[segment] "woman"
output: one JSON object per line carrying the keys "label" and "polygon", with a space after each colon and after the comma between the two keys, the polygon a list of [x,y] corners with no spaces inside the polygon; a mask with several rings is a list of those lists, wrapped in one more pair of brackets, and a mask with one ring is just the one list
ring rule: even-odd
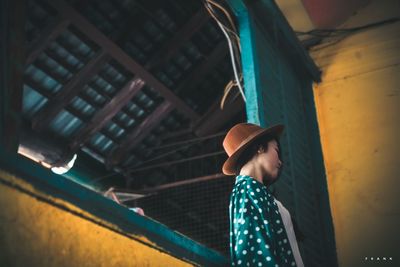
{"label": "woman", "polygon": [[282,164],[280,157],[280,149],[279,138],[283,130],[283,125],[278,125],[265,129],[251,123],[242,123],[234,126],[226,135],[223,144],[225,150],[229,156],[223,166],[223,173],[227,175],[237,175],[235,184],[231,194],[229,211],[230,215],[230,246],[232,266],[304,266],[300,255],[289,212],[283,206],[270,192],[269,186],[278,180]]}

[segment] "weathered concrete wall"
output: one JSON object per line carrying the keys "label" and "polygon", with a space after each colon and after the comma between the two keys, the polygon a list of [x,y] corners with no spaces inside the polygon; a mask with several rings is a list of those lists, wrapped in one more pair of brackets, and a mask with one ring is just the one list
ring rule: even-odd
{"label": "weathered concrete wall", "polygon": [[[153,248],[141,242],[145,237],[130,238],[78,215],[83,214],[89,218],[96,219],[91,215],[64,201],[50,198],[51,202],[45,201],[40,196],[44,195],[29,184],[14,176],[0,170],[1,181],[0,186],[0,266],[141,266],[194,266],[189,263]],[[60,207],[67,207],[74,212],[67,211]]]}
{"label": "weathered concrete wall", "polygon": [[[335,232],[339,265],[344,267],[369,266],[377,266],[377,256],[382,265],[384,256],[387,262],[392,257],[391,266],[400,266],[398,254],[400,240],[398,227],[400,223],[399,191],[400,185],[400,162],[399,158],[400,138],[400,94],[400,22],[368,29],[351,35],[339,42],[328,46],[326,43],[314,48],[311,54],[317,64],[323,70],[322,83],[314,86],[314,92],[328,183],[328,187]],[[400,2],[395,0],[372,1],[346,22],[343,28],[354,27],[400,16]]]}

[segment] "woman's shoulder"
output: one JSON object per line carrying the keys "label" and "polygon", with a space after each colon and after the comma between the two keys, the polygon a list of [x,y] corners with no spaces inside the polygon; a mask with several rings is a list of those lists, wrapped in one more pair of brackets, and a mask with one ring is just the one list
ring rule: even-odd
{"label": "woman's shoulder", "polygon": [[263,184],[258,181],[254,178],[248,175],[239,175],[235,177],[237,178],[236,179],[235,184],[243,185],[258,186],[264,186]]}
{"label": "woman's shoulder", "polygon": [[266,200],[271,198],[273,197],[268,191],[266,187],[261,183],[253,178],[249,176],[245,176],[241,175],[243,176],[237,176],[237,179],[233,190],[233,194],[237,197],[245,197],[247,196],[251,198],[256,198],[261,197]]}
{"label": "woman's shoulder", "polygon": [[268,192],[268,191],[264,184],[263,184],[254,178],[250,176],[246,175],[239,175],[236,177],[235,186],[235,187],[244,189],[253,190],[259,189],[260,191],[262,190],[266,192]]}

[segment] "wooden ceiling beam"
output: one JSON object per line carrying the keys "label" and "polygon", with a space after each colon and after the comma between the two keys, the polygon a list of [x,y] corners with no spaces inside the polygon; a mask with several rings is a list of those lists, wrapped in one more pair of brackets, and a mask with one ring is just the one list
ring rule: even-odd
{"label": "wooden ceiling beam", "polygon": [[[208,21],[208,17],[203,9],[201,9],[176,33],[174,35],[157,53],[153,54],[152,58],[147,62],[145,67],[148,69],[152,68],[156,68],[160,65],[165,64],[177,51],[180,47],[181,44],[188,40]],[[100,111],[92,121],[92,122],[83,129],[78,133],[76,139],[71,142],[71,149],[74,150],[86,141],[96,130],[101,128],[110,118],[106,112]],[[117,102],[114,98],[110,103],[113,102],[114,108],[113,110],[115,111],[115,106]],[[126,103],[126,98],[120,98],[125,102],[120,108]],[[111,118],[117,113],[113,112]],[[109,111],[106,107],[102,110]]]}
{"label": "wooden ceiling beam", "polygon": [[27,57],[25,63],[27,66],[34,62],[37,57],[43,52],[50,42],[54,40],[70,25],[70,21],[67,19],[61,17],[57,17],[54,21],[47,26],[41,33],[39,38],[37,39],[29,50],[28,56]]}
{"label": "wooden ceiling beam", "polygon": [[[51,92],[47,91],[40,87],[41,86],[40,84],[29,77],[25,77],[24,82],[40,94],[48,99],[51,98]],[[65,107],[65,110],[81,120],[82,122],[87,123],[91,120],[86,117],[82,116],[83,114],[71,106],[70,105]],[[116,138],[111,133],[107,131],[103,128],[99,132],[114,142],[117,142]],[[95,102],[94,104],[91,98],[89,100],[87,96],[78,96],[80,97],[85,101],[89,103],[90,105],[95,106]],[[123,125],[119,122],[115,120],[113,120],[113,122],[123,129],[126,130]]]}
{"label": "wooden ceiling beam", "polygon": [[[129,85],[123,89],[104,107],[93,117],[88,125],[79,131],[75,138],[70,144],[70,149],[73,153],[84,143],[89,139],[92,134],[102,128],[142,87],[144,83],[139,86],[135,86],[135,90],[129,90]],[[76,83],[80,80],[78,76],[83,76],[78,74],[59,94],[33,119],[33,128],[38,131],[43,130],[50,122],[79,92],[83,86],[81,81],[78,86]],[[179,47],[180,42],[190,39],[194,32],[202,26],[208,19],[204,11],[205,10],[201,10],[163,47],[160,51],[163,54],[168,52],[169,56],[173,55]],[[33,62],[36,57],[41,53],[49,42],[58,36],[58,34],[68,26],[70,22],[69,16],[65,13],[61,13],[62,17],[56,20],[57,22],[46,28],[41,38],[36,44],[35,48],[30,55],[30,62]],[[161,54],[156,54],[150,64],[159,64],[158,60]]]}
{"label": "wooden ceiling beam", "polygon": [[80,71],[80,72],[71,78],[65,85],[56,95],[53,99],[52,99],[36,114],[32,120],[32,128],[39,132],[43,131],[61,110],[70,103],[71,100],[83,89],[85,84],[99,71],[105,62],[109,60],[109,56],[103,51],[99,51]]}
{"label": "wooden ceiling beam", "polygon": [[156,127],[162,119],[163,119],[172,111],[174,106],[169,101],[165,101],[157,107],[151,114],[142,121],[140,125],[135,128],[124,140],[117,148],[112,151],[106,161],[106,166],[111,167],[115,166],[121,162],[127,153],[135,146],[140,142],[150,133],[152,129]]}
{"label": "wooden ceiling beam", "polygon": [[109,53],[113,58],[134,74],[142,79],[150,86],[157,90],[166,100],[172,104],[185,115],[193,120],[197,120],[199,116],[196,112],[183,101],[177,97],[174,93],[155,77],[142,66],[132,58],[116,44],[101,32],[85,18],[76,11],[68,4],[62,0],[48,0],[47,3],[52,6],[64,17],[68,19],[82,32],[101,47],[105,51]]}
{"label": "wooden ceiling beam", "polygon": [[144,85],[144,81],[139,78],[134,78],[126,84],[102,109],[97,112],[86,126],[80,129],[70,144],[70,149],[73,153],[77,151],[93,134],[103,128],[105,124],[111,120],[131,99],[135,95],[141,90]]}
{"label": "wooden ceiling beam", "polygon": [[[158,122],[168,114],[172,110],[169,105],[164,103],[166,106],[164,112],[158,115],[158,112],[153,112],[148,118],[149,122],[145,120],[127,137],[119,147],[119,148],[112,152],[107,162],[107,166],[114,166],[119,164],[127,153],[143,140],[146,135],[139,135],[139,133],[146,132],[150,132],[153,128],[157,126]],[[177,91],[183,90],[188,86],[192,87],[198,83],[202,79],[210,72],[210,69],[223,59],[227,52],[225,43],[221,41],[214,49],[208,57],[204,60],[196,67],[195,67],[178,88]],[[162,118],[156,118],[153,116],[158,116],[162,116]]]}
{"label": "wooden ceiling beam", "polygon": [[[33,62],[41,52],[43,52],[46,47],[48,43],[55,39],[58,35],[70,25],[70,20],[62,16],[58,16],[53,23],[48,26],[43,30],[40,38],[36,41],[31,50],[27,59],[26,64],[29,64]],[[42,125],[36,127],[36,129],[40,131],[44,129],[51,120],[51,116],[55,116],[60,111],[47,113],[49,118],[44,120]],[[69,96],[63,99],[69,100],[73,98],[76,91],[79,93],[80,89],[78,87],[82,85],[79,82],[79,86],[74,89],[67,89],[65,93],[69,92]],[[122,38],[122,33],[120,32],[116,32],[115,38]],[[51,55],[56,56],[54,53]],[[89,67],[93,65],[92,63]],[[97,61],[93,61],[96,63]]]}

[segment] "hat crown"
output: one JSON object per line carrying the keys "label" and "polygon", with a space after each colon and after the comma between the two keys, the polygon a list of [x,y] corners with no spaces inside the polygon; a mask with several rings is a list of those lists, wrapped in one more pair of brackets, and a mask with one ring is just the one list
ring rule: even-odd
{"label": "hat crown", "polygon": [[229,157],[245,142],[248,138],[253,136],[259,132],[264,130],[264,129],[257,125],[249,123],[240,123],[231,128],[227,134],[223,142],[223,146],[225,150]]}

